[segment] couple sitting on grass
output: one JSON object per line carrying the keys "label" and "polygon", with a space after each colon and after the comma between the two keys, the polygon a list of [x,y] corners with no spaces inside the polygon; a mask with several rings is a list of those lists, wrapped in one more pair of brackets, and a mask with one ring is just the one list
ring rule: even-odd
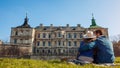
{"label": "couple sitting on grass", "polygon": [[101,30],[97,30],[93,32],[92,31],[88,31],[83,37],[83,41],[81,42],[80,47],[78,51],[77,60],[72,61],[77,64],[84,64],[89,63],[104,64],[113,64],[115,59],[113,48],[113,46],[112,42],[110,42],[106,36],[104,36]]}

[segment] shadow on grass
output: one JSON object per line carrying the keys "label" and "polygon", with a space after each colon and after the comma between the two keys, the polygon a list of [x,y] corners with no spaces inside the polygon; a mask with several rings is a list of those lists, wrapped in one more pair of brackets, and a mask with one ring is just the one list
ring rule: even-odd
{"label": "shadow on grass", "polygon": [[64,62],[60,60],[49,60],[48,63],[54,63],[52,64],[56,63],[54,64],[66,63],[64,60]]}

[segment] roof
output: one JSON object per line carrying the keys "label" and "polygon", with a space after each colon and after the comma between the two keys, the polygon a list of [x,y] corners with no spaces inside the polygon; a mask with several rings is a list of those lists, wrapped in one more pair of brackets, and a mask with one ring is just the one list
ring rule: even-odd
{"label": "roof", "polygon": [[27,15],[25,19],[24,18],[24,23],[20,26],[15,27],[17,28],[30,28],[32,27],[28,24],[28,20]]}

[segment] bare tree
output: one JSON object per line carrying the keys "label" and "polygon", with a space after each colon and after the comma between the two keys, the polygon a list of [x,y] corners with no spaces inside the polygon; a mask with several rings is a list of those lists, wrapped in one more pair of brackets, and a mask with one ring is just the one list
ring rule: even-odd
{"label": "bare tree", "polygon": [[120,40],[118,36],[119,35],[115,36],[111,36],[110,39],[113,43],[117,43],[118,41],[119,40]]}

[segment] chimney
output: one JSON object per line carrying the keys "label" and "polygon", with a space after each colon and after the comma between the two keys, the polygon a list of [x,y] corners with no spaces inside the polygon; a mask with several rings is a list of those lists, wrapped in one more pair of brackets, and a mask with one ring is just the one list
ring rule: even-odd
{"label": "chimney", "polygon": [[50,24],[50,27],[53,27],[53,24]]}
{"label": "chimney", "polygon": [[69,27],[69,24],[65,25],[68,27]]}
{"label": "chimney", "polygon": [[80,24],[77,24],[77,27],[80,27]]}
{"label": "chimney", "polygon": [[40,27],[43,27],[43,24],[40,24]]}

